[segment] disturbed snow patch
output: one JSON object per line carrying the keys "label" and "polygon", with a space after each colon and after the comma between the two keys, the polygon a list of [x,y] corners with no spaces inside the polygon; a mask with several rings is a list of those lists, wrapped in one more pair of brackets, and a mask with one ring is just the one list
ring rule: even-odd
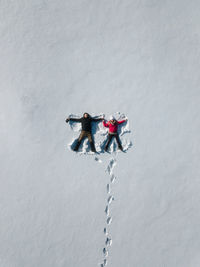
{"label": "disturbed snow patch", "polygon": [[[107,139],[108,132],[108,128],[104,127],[102,122],[93,122],[92,125],[92,133],[97,153],[104,153],[104,150]],[[120,112],[116,112],[118,113],[114,114],[116,119],[119,120],[127,119],[127,121],[122,124],[118,126],[118,131],[121,141],[121,143],[123,147],[123,152],[125,152],[132,146],[132,142],[128,139],[124,138],[124,135],[131,132],[129,128],[129,123],[128,119],[124,114],[120,114]],[[73,149],[75,146],[78,140],[79,135],[81,131],[81,124],[82,123],[69,121],[69,124],[72,131],[76,134],[68,145],[68,148],[73,151]],[[90,151],[90,146],[89,142],[86,138],[80,146],[79,150],[76,154],[89,155],[94,155],[94,153]],[[110,147],[108,151],[109,153],[113,153],[113,152],[117,153],[122,151],[119,151],[116,142],[116,140],[112,140]],[[69,118],[79,118],[82,116],[73,115],[75,114],[70,114]],[[105,117],[103,113],[99,115],[94,117],[95,118],[100,118]]]}

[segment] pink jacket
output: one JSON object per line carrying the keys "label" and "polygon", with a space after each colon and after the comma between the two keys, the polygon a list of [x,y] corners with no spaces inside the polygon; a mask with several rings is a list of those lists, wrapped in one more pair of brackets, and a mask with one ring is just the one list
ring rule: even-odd
{"label": "pink jacket", "polygon": [[109,121],[106,123],[104,120],[103,123],[104,126],[109,128],[109,132],[112,133],[117,133],[118,127],[118,125],[123,123],[127,120],[124,120],[120,121],[116,121],[115,124],[113,124]]}

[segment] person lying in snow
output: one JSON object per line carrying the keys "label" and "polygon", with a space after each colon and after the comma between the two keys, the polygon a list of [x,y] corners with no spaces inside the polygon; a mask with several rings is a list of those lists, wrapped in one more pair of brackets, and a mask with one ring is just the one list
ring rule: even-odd
{"label": "person lying in snow", "polygon": [[111,142],[114,137],[115,137],[118,145],[119,149],[123,151],[123,146],[122,148],[121,142],[119,138],[119,135],[117,131],[118,129],[118,125],[123,123],[128,120],[117,121],[114,117],[115,116],[111,116],[109,121],[106,123],[104,119],[103,122],[103,124],[104,126],[109,128],[108,137],[105,147],[105,151],[107,151]]}
{"label": "person lying in snow", "polygon": [[78,139],[78,141],[74,149],[72,150],[77,151],[78,151],[79,147],[84,139],[87,137],[90,143],[91,149],[92,152],[96,152],[96,151],[92,134],[91,129],[92,131],[92,122],[98,122],[103,120],[103,118],[100,118],[96,119],[92,117],[87,113],[85,111],[82,118],[67,118],[66,120],[67,124],[69,121],[78,122],[80,122],[82,126],[82,129],[80,135]]}

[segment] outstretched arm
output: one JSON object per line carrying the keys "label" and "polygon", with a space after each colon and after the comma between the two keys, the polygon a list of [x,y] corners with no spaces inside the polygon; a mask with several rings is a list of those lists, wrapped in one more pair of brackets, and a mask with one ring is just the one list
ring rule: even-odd
{"label": "outstretched arm", "polygon": [[94,122],[98,122],[104,120],[104,118],[92,118],[93,123]]}
{"label": "outstretched arm", "polygon": [[125,120],[119,121],[116,123],[121,124],[127,121],[127,119]]}
{"label": "outstretched arm", "polygon": [[67,124],[69,121],[80,122],[81,122],[81,118],[67,118],[66,120]]}
{"label": "outstretched arm", "polygon": [[106,120],[103,120],[103,123],[104,127],[109,127],[109,124],[104,121]]}

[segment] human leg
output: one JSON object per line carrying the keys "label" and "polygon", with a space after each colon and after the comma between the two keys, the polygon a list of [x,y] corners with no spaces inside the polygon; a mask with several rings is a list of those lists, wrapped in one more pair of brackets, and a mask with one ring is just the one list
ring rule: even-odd
{"label": "human leg", "polygon": [[105,151],[107,151],[111,142],[111,141],[113,137],[113,135],[109,134],[108,135],[107,141],[105,147]]}
{"label": "human leg", "polygon": [[96,152],[95,143],[94,145],[94,140],[91,133],[89,131],[87,134],[88,139],[90,143],[91,150],[92,152]]}
{"label": "human leg", "polygon": [[85,139],[86,135],[85,137],[85,132],[83,131],[82,130],[79,136],[78,140],[74,149],[74,151],[78,151],[79,148],[81,144],[81,142]]}
{"label": "human leg", "polygon": [[121,144],[120,137],[119,139],[119,134],[115,135],[115,136],[119,149],[122,150],[123,150],[123,148]]}

